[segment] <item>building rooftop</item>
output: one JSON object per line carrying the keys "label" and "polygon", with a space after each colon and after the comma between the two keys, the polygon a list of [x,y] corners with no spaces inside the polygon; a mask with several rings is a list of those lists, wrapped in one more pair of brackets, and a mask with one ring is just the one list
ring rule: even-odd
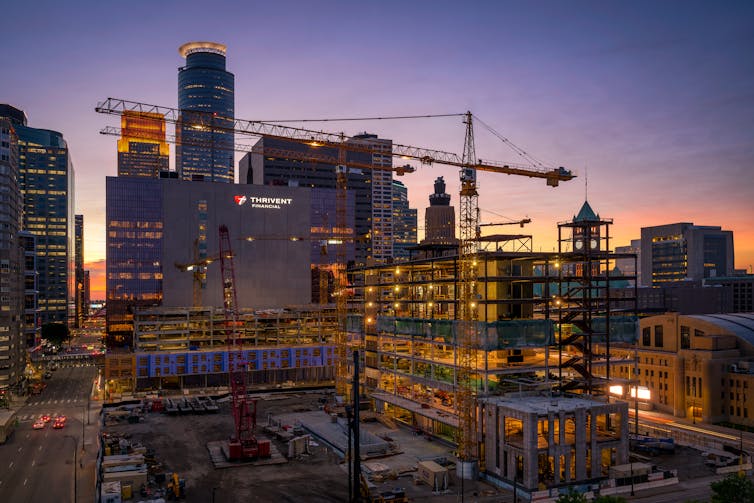
{"label": "building rooftop", "polygon": [[689,315],[690,318],[698,319],[704,321],[714,324],[732,333],[754,347],[754,313],[736,313],[734,314],[719,314],[697,315]]}
{"label": "building rooftop", "polygon": [[519,396],[516,397],[494,397],[482,399],[483,401],[527,413],[535,413],[539,415],[545,415],[551,412],[572,412],[578,409],[589,409],[599,406],[607,405],[606,401],[587,398],[576,397]]}
{"label": "building rooftop", "polygon": [[191,54],[199,52],[207,52],[226,56],[227,46],[224,44],[206,41],[195,41],[193,42],[189,42],[184,44],[179,47],[179,54],[184,58]]}

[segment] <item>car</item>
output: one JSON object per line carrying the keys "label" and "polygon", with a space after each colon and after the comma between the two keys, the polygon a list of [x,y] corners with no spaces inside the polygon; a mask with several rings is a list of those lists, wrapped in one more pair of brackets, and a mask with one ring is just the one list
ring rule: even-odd
{"label": "car", "polygon": [[68,418],[64,415],[60,415],[56,417],[55,420],[56,421],[65,423],[67,419]]}
{"label": "car", "polygon": [[39,419],[45,423],[48,423],[51,419],[52,418],[48,415],[42,415]]}
{"label": "car", "polygon": [[44,378],[47,379],[51,379],[52,377],[52,373],[50,371],[46,371],[44,374]]}
{"label": "car", "polygon": [[33,429],[44,429],[46,426],[46,422],[41,419],[41,418],[36,421],[32,424]]}
{"label": "car", "polygon": [[56,418],[54,422],[52,427],[55,429],[60,429],[64,428],[65,424],[65,418],[64,418],[61,420],[60,418]]}

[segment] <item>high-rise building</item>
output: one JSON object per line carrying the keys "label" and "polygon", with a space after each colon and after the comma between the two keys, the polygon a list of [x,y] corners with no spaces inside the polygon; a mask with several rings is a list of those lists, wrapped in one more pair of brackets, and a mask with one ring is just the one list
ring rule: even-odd
{"label": "high-rise building", "polygon": [[697,281],[707,278],[721,276],[732,276],[734,263],[733,231],[723,231],[720,226],[697,226],[692,223],[676,223],[665,225],[641,228],[641,285],[646,286],[660,286],[668,283],[691,280]]}
{"label": "high-rise building", "polygon": [[169,149],[166,139],[166,124],[163,114],[127,111],[121,115],[121,137],[118,141],[118,163],[117,170],[118,176],[125,176],[158,178],[161,172],[169,171]]}
{"label": "high-rise building", "polygon": [[0,107],[0,117],[5,110],[18,136],[19,179],[23,200],[23,228],[36,236],[37,261],[40,317],[42,325],[49,322],[68,323],[69,318],[74,316],[74,171],[67,143],[61,133],[50,130],[27,127],[25,114],[21,110],[5,105]]}
{"label": "high-rise building", "polygon": [[107,264],[107,329],[109,346],[132,346],[133,316],[135,311],[149,306],[188,307],[192,305],[222,307],[223,300],[220,270],[218,229],[221,224],[228,227],[232,241],[238,307],[268,308],[311,303],[311,282],[312,246],[308,238],[312,230],[312,211],[318,200],[311,189],[299,188],[202,183],[160,178],[107,177],[106,182]]}
{"label": "high-rise building", "polygon": [[181,179],[233,183],[234,179],[233,151],[234,137],[232,130],[234,123],[234,75],[226,70],[226,45],[212,42],[189,42],[179,47],[179,53],[186,61],[186,65],[178,69],[178,107],[180,111],[179,122],[176,127],[177,142],[176,151],[176,168]]}
{"label": "high-rise building", "polygon": [[451,196],[445,192],[446,186],[443,177],[438,177],[434,183],[434,193],[429,196],[430,205],[425,211],[425,238],[422,242],[423,245],[453,245],[459,243],[455,236],[455,214],[454,207],[449,205]]}
{"label": "high-rise building", "polygon": [[36,237],[27,231],[20,231],[19,237],[24,257],[24,264],[23,268],[24,278],[24,335],[25,343],[27,348],[33,348],[39,345],[40,341],[40,328],[38,300],[38,280],[36,249]]}
{"label": "high-rise building", "polygon": [[409,208],[409,204],[407,187],[401,181],[393,180],[392,185],[392,200],[393,240],[393,258],[397,261],[409,260],[409,248],[417,245],[417,210]]}
{"label": "high-rise building", "polygon": [[19,166],[18,139],[14,124],[9,118],[0,116],[0,191],[2,203],[0,207],[0,391],[16,388],[21,382],[23,377],[25,346],[22,339],[23,305],[23,268],[22,251],[18,236],[21,222],[22,203],[20,187],[18,182]]}
{"label": "high-rise building", "polygon": [[[240,183],[247,184],[280,185],[335,189],[337,185],[335,165],[324,162],[299,160],[311,153],[312,158],[338,158],[337,149],[320,146],[312,146],[293,141],[264,138],[255,143],[254,153],[246,154],[239,164]],[[392,258],[393,246],[392,201],[392,170],[348,169],[346,187],[354,196],[354,227],[345,231],[352,231],[355,238],[355,265],[361,265],[389,262]],[[353,136],[351,141],[373,145],[374,153],[346,151],[347,161],[356,161],[362,164],[388,167],[392,166],[392,140],[380,139],[370,133]],[[334,212],[330,217],[330,226],[337,222]],[[295,156],[286,157],[285,151],[296,152]]]}
{"label": "high-rise building", "polygon": [[635,240],[631,240],[630,245],[626,246],[615,246],[615,252],[619,254],[636,254],[637,258],[618,258],[615,265],[624,275],[631,276],[637,276],[637,280],[641,285],[640,267],[637,266],[641,263],[641,242],[640,238]]}
{"label": "high-rise building", "polygon": [[84,319],[88,313],[88,309],[84,299],[84,216],[76,214],[75,217],[75,315],[74,326],[77,328],[82,328]]}

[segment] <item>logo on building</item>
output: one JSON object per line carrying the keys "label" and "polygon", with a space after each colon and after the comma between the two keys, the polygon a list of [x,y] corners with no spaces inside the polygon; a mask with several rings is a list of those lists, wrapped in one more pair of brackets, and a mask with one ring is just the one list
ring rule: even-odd
{"label": "logo on building", "polygon": [[281,209],[282,206],[287,206],[292,204],[293,198],[267,197],[236,195],[234,198],[236,204],[240,206],[248,202],[250,206],[254,208],[271,209]]}

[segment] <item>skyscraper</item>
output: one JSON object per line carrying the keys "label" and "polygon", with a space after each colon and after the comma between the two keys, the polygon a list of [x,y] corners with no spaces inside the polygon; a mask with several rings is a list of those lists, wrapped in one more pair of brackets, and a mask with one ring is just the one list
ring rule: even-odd
{"label": "skyscraper", "polygon": [[177,142],[176,151],[176,168],[180,178],[185,180],[210,181],[233,183],[234,179],[233,151],[234,135],[232,131],[234,120],[234,75],[226,70],[226,45],[210,42],[188,42],[179,48],[180,55],[186,59],[186,65],[178,69],[178,107],[180,111],[179,122],[176,127]]}
{"label": "skyscraper", "polygon": [[69,318],[73,316],[74,285],[74,171],[67,144],[60,132],[27,127],[25,113],[7,105],[0,105],[0,117],[6,112],[18,136],[19,179],[23,198],[23,228],[36,236],[40,319],[42,324],[52,322],[67,323]]}
{"label": "skyscraper", "polygon": [[[312,160],[299,160],[311,153],[313,159],[326,157],[338,159],[337,149],[323,146],[312,146],[298,142],[263,137],[254,145],[254,153],[246,154],[239,164],[239,183],[273,185],[282,185],[333,189],[337,187],[336,166],[325,162]],[[375,169],[349,169],[346,182],[347,190],[352,193],[355,201],[353,234],[355,238],[355,264],[384,263],[392,259],[393,245],[392,202],[392,171]],[[375,135],[365,133],[353,136],[349,141],[373,145],[373,153],[353,151],[346,151],[347,160],[375,166],[392,167],[392,140],[380,139]],[[330,225],[336,223],[336,215],[329,215]],[[296,156],[286,157],[285,151],[296,152]]]}
{"label": "skyscraper", "polygon": [[118,141],[118,176],[125,176],[158,178],[160,173],[169,169],[169,149],[166,139],[166,123],[163,115],[155,113],[136,112],[128,111],[121,115],[121,137]]}
{"label": "skyscraper", "polygon": [[38,280],[36,246],[36,236],[28,231],[20,231],[19,236],[24,258],[23,272],[24,276],[24,334],[25,344],[27,348],[32,348],[38,346],[40,342],[40,326],[38,300]]}
{"label": "skyscraper", "polygon": [[23,376],[25,348],[23,341],[23,272],[22,249],[18,237],[21,221],[22,201],[18,178],[19,162],[18,139],[12,119],[2,117],[4,109],[0,109],[0,198],[1,202],[0,207],[0,392],[19,385]]}
{"label": "skyscraper", "polygon": [[417,210],[409,208],[409,203],[407,191],[407,187],[400,181],[392,180],[392,200],[393,240],[393,257],[396,261],[409,259],[409,248],[417,245]]}
{"label": "skyscraper", "polygon": [[676,223],[658,226],[641,228],[641,286],[659,286],[669,283],[690,280],[698,281],[708,277],[729,276],[733,275],[734,261],[733,231],[723,231],[720,226],[697,226],[692,223]]}
{"label": "skyscraper", "polygon": [[454,207],[450,206],[450,195],[445,192],[446,188],[443,177],[438,177],[434,183],[434,193],[429,196],[430,205],[425,212],[425,238],[421,244],[430,244],[451,245],[459,243],[455,236],[455,214]]}
{"label": "skyscraper", "polygon": [[84,216],[76,214],[75,217],[75,315],[74,326],[80,329],[83,325],[83,321],[88,311],[84,299]]}

